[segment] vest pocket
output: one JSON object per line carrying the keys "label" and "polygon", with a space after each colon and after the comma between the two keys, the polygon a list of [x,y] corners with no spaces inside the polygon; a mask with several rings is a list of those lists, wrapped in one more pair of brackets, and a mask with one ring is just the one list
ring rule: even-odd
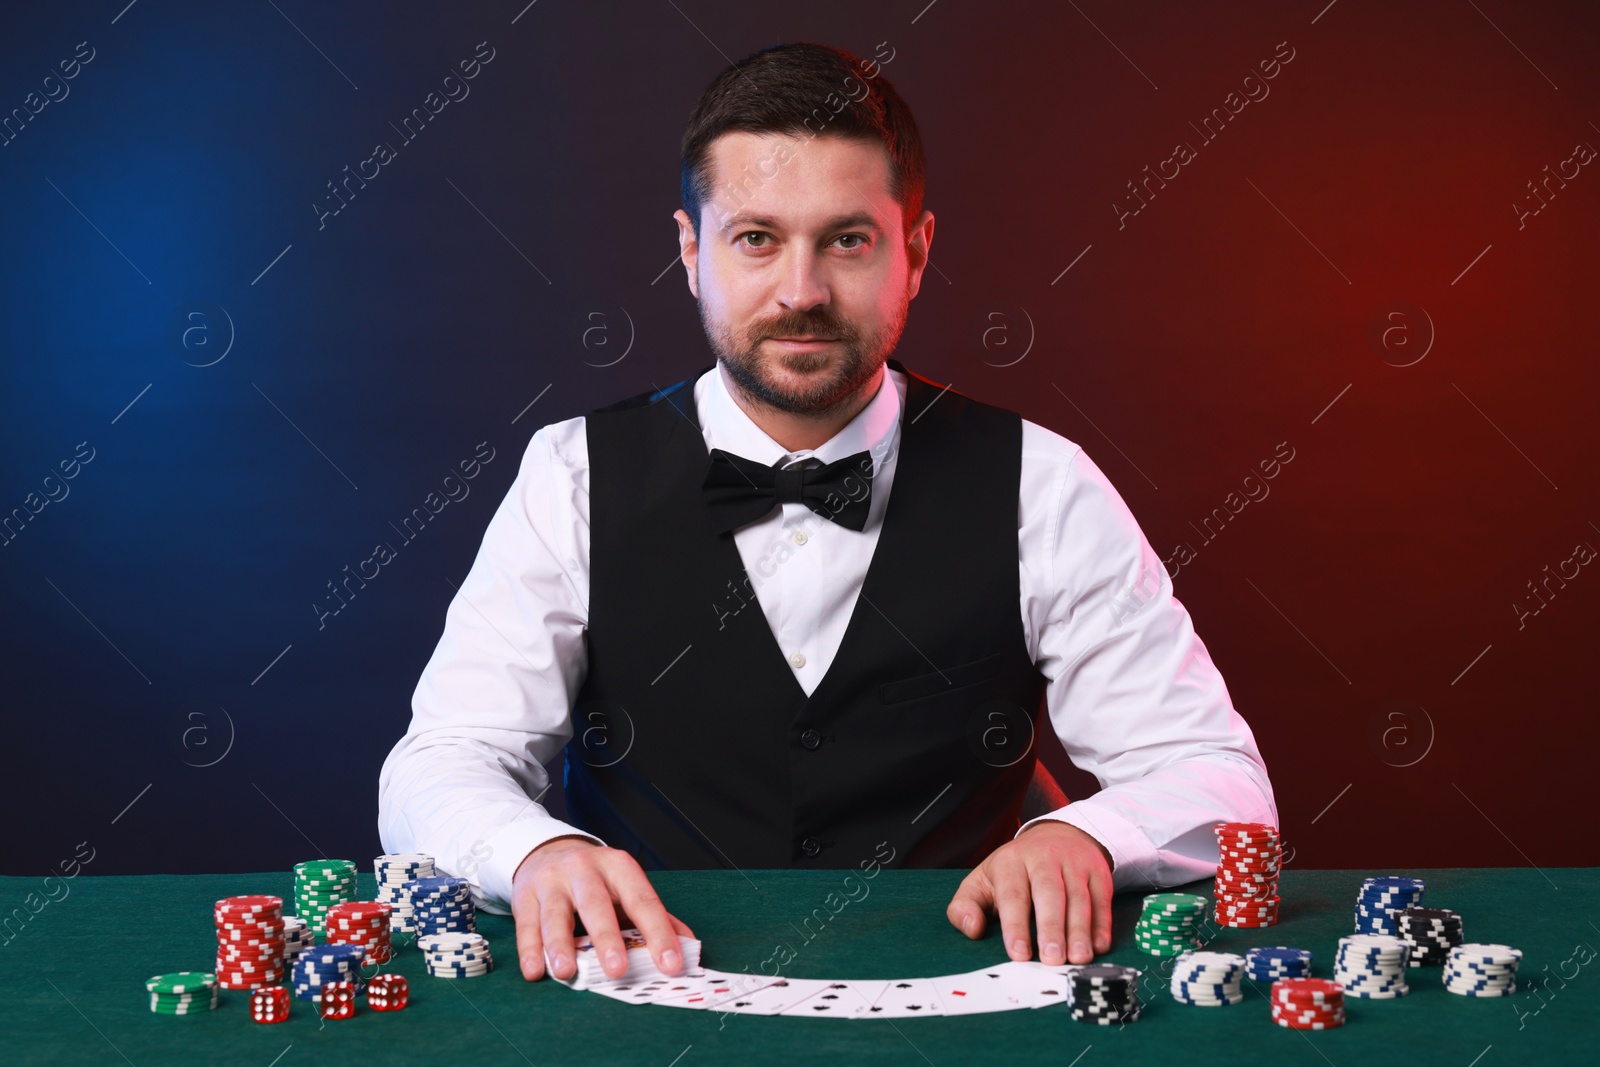
{"label": "vest pocket", "polygon": [[880,685],[880,704],[894,704],[938,695],[988,680],[999,673],[1003,658],[1003,654],[998,652],[980,659]]}

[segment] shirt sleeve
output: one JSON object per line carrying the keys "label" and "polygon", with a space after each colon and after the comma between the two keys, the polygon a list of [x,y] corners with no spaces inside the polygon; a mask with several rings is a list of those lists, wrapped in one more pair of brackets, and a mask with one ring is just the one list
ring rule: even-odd
{"label": "shirt sleeve", "polygon": [[1115,889],[1151,890],[1214,875],[1218,853],[1212,826],[1222,821],[1278,822],[1271,784],[1251,731],[1232,704],[1223,680],[1176,596],[1168,574],[1117,491],[1080,447],[1025,419],[1023,481],[1019,509],[1019,562],[1022,580],[1024,624],[1036,664],[1047,679],[1047,705],[1051,723],[1073,763],[1097,777],[1101,791],[1023,824],[1018,833],[1042,819],[1065,821],[1089,833],[1112,854]]}
{"label": "shirt sleeve", "polygon": [[434,856],[440,871],[469,879],[480,907],[495,913],[509,912],[512,876],[530,851],[553,837],[576,834],[604,843],[549,815],[539,801],[551,784],[544,768],[572,738],[570,707],[585,678],[589,540],[588,458],[582,417],[543,427],[530,440],[516,478],[489,523],[476,558],[447,609],[444,631],[413,693],[411,725],[384,762],[379,781],[379,833],[388,852],[420,852]]}

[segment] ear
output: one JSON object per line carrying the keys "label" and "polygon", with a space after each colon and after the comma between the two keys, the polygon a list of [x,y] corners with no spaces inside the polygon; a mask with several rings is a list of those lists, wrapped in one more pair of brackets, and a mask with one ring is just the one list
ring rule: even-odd
{"label": "ear", "polygon": [[914,298],[918,293],[923,273],[928,264],[935,222],[933,214],[925,209],[913,226],[907,238],[907,250],[909,266],[908,289],[908,300]]}
{"label": "ear", "polygon": [[698,244],[692,221],[684,210],[680,209],[673,214],[678,225],[680,249],[680,258],[686,269],[689,289],[695,298],[699,299],[697,272],[698,256]]}

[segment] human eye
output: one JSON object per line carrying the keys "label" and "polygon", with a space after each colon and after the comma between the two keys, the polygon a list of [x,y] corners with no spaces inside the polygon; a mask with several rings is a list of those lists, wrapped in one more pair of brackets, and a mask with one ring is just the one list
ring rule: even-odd
{"label": "human eye", "polygon": [[739,236],[736,240],[745,242],[746,246],[752,248],[758,248],[767,247],[767,245],[762,243],[752,243],[751,238],[770,238],[771,235],[761,231],[747,231]]}
{"label": "human eye", "polygon": [[854,244],[843,246],[844,250],[851,252],[862,250],[867,247],[869,242],[866,235],[857,233],[848,233],[839,236],[836,241],[854,241]]}

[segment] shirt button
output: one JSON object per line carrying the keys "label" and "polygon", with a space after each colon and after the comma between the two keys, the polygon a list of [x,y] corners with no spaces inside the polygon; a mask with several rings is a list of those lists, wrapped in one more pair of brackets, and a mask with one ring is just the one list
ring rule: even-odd
{"label": "shirt button", "polygon": [[807,750],[814,750],[818,748],[822,742],[821,734],[814,729],[807,729],[802,734],[800,738],[801,743]]}
{"label": "shirt button", "polygon": [[806,658],[801,652],[795,652],[788,658],[794,668],[803,668],[806,662]]}
{"label": "shirt button", "polygon": [[804,854],[809,857],[815,857],[821,850],[821,843],[814,837],[807,837],[801,843],[801,849]]}
{"label": "shirt button", "polygon": [[796,529],[791,536],[796,545],[802,545],[806,544],[808,540],[808,536],[804,530]]}

